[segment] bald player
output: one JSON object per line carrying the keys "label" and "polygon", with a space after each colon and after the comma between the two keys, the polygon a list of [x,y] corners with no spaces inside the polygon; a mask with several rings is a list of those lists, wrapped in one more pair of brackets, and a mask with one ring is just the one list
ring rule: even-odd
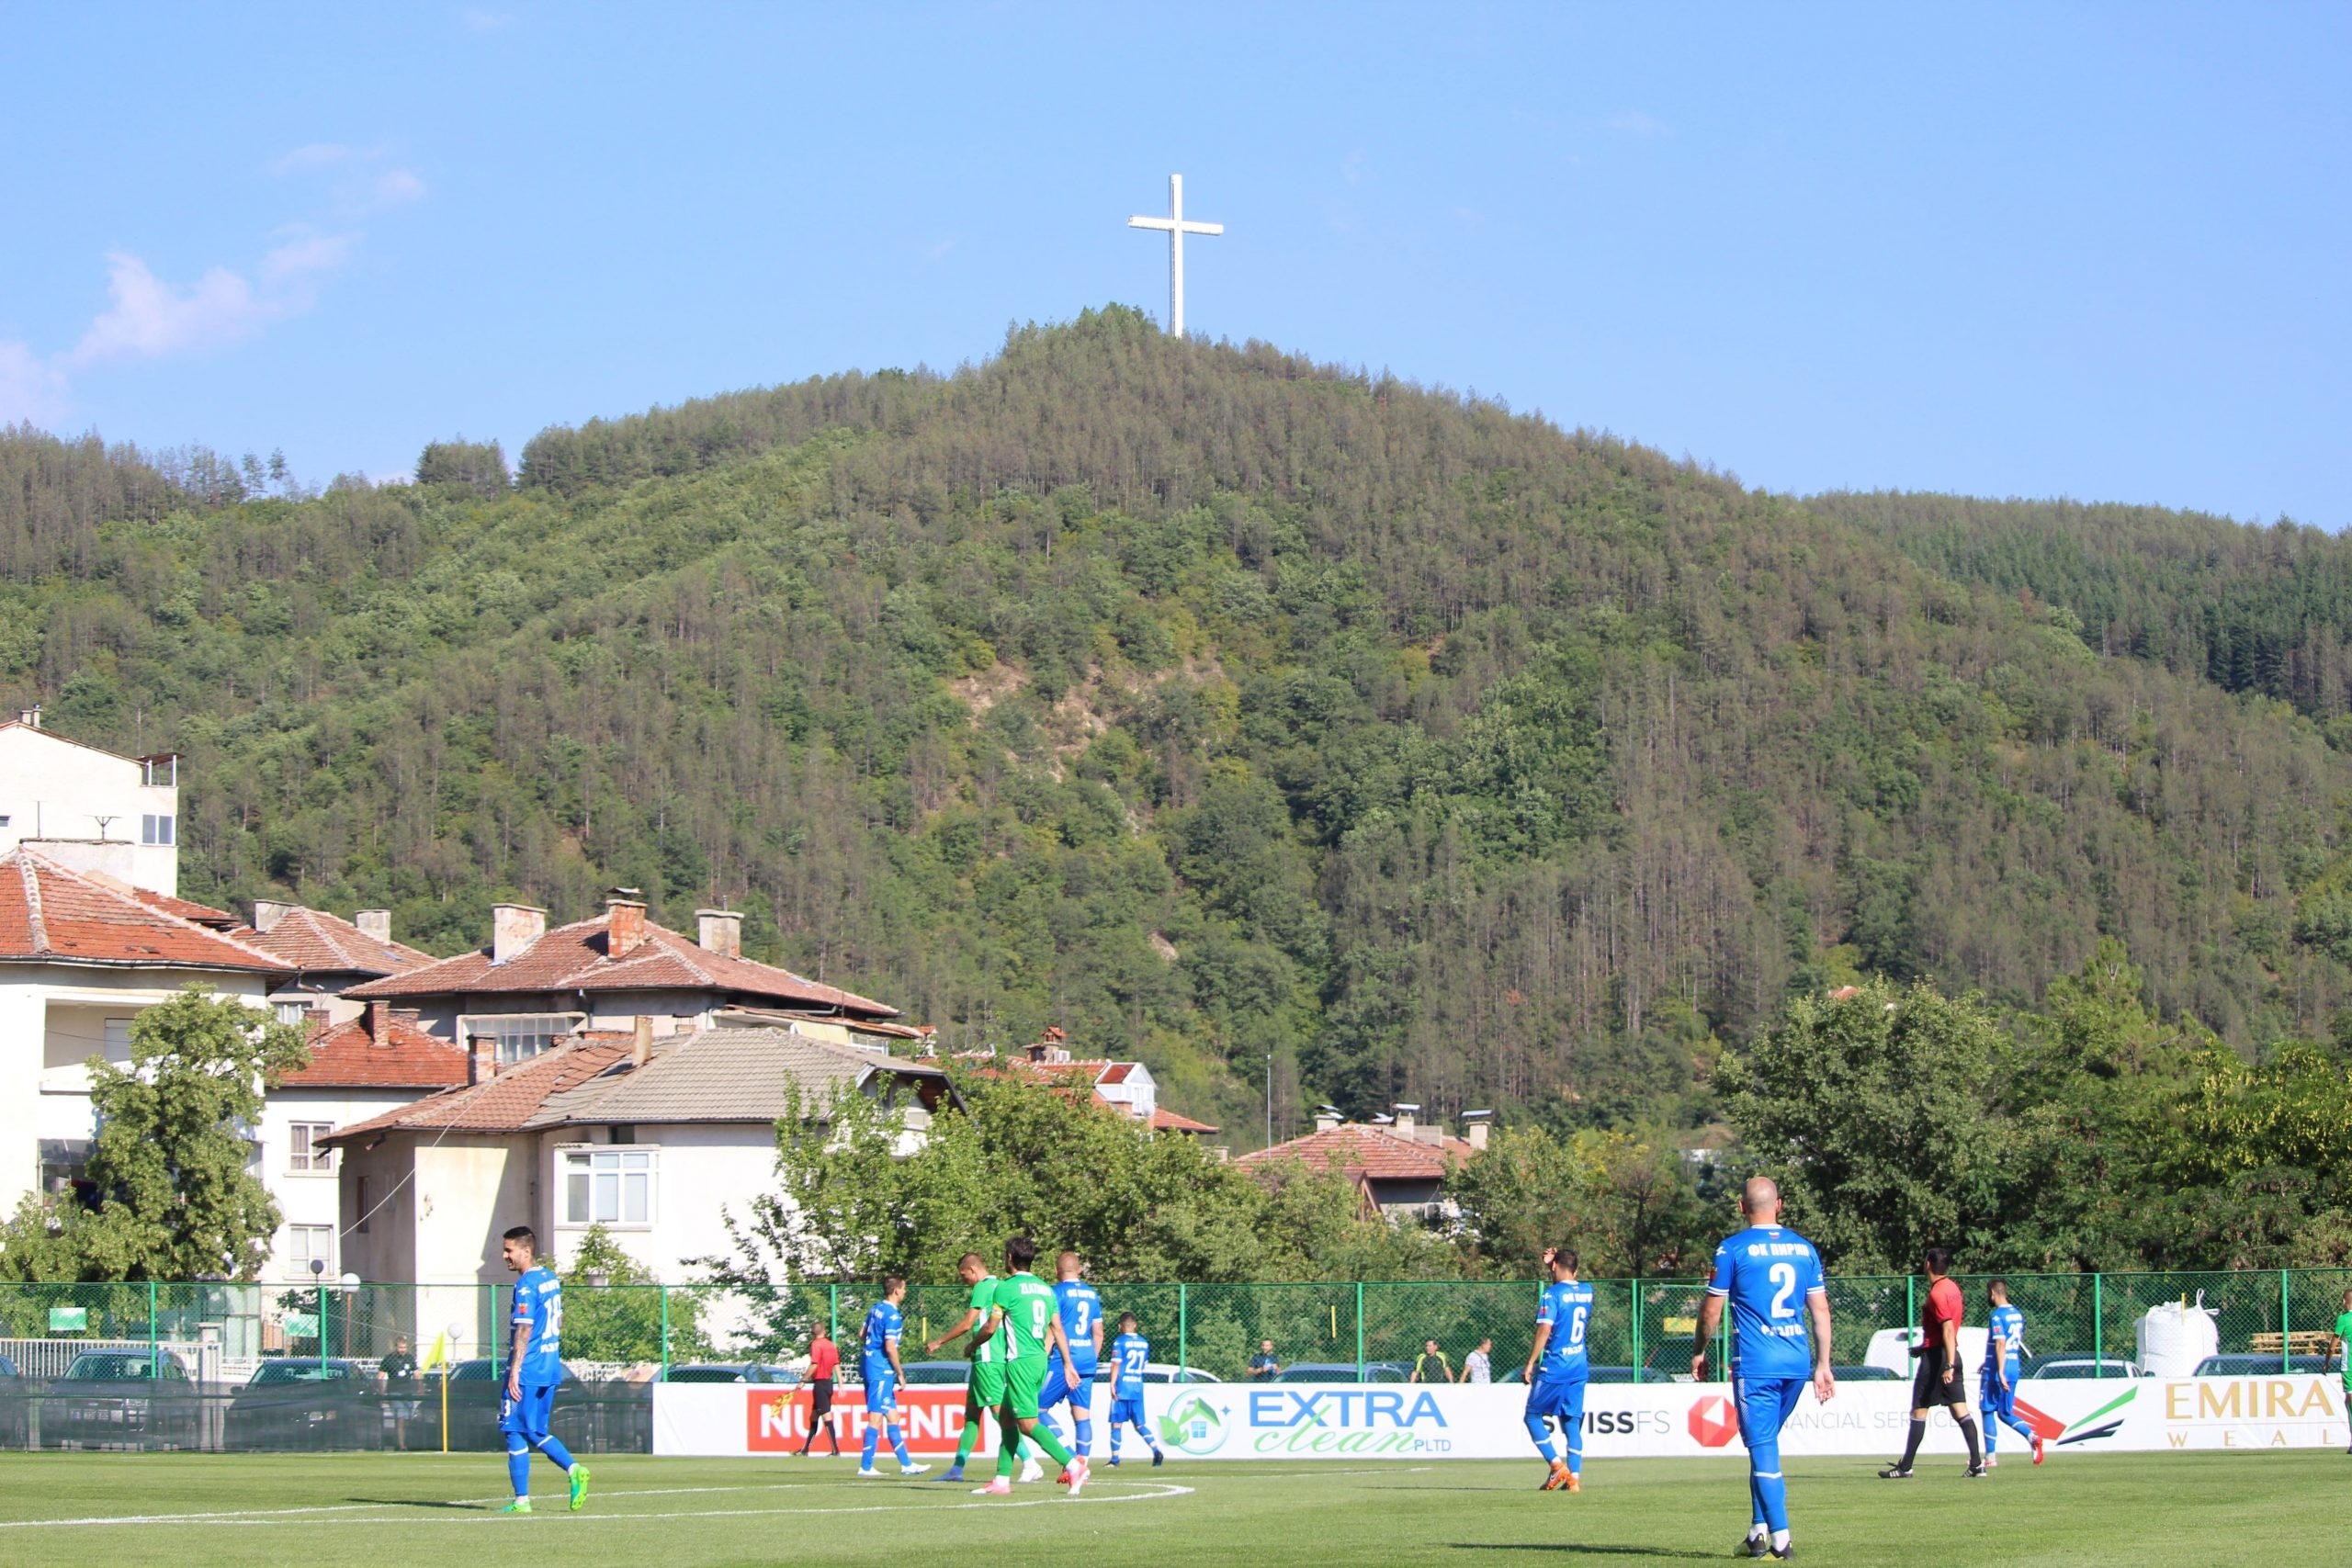
{"label": "bald player", "polygon": [[1734,1328],[1729,1372],[1734,1408],[1750,1461],[1752,1524],[1742,1548],[1750,1558],[1792,1558],[1779,1447],[1779,1434],[1809,1383],[1824,1403],[1836,1395],[1831,1365],[1831,1321],[1821,1262],[1812,1244],[1780,1224],[1781,1196],[1774,1181],[1758,1176],[1746,1183],[1739,1206],[1748,1224],[1719,1246],[1698,1325],[1693,1377],[1706,1382],[1709,1347],[1729,1301]]}

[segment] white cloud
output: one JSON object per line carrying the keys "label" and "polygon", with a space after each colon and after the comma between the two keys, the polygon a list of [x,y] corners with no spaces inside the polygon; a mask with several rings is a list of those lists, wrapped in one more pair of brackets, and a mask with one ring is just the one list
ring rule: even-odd
{"label": "white cloud", "polygon": [[299,231],[266,254],[258,271],[259,287],[227,267],[214,267],[190,285],[177,286],[158,278],[143,260],[124,251],[109,255],[109,306],[92,323],[80,343],[58,361],[60,370],[119,359],[164,357],[222,346],[250,336],[272,323],[306,311],[316,302],[315,280],[345,264],[359,237],[356,234],[321,234]]}
{"label": "white cloud", "polygon": [[345,162],[353,156],[353,149],[344,144],[320,142],[298,147],[283,154],[271,164],[272,172],[281,175],[311,171]]}
{"label": "white cloud", "polygon": [[343,265],[360,238],[357,233],[319,234],[298,229],[290,231],[293,236],[269,252],[264,258],[260,273],[265,283],[300,282],[314,275],[330,271]]}
{"label": "white cloud", "polygon": [[395,168],[383,173],[373,182],[368,205],[373,209],[411,203],[422,199],[428,190],[424,182],[413,172],[404,168]]}
{"label": "white cloud", "polygon": [[62,378],[57,371],[40,358],[23,342],[0,339],[0,427],[18,422],[51,423],[62,407]]}

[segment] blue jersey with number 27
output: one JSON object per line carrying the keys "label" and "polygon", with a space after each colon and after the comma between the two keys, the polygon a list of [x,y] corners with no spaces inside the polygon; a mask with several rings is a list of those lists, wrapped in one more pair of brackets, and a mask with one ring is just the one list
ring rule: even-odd
{"label": "blue jersey with number 27", "polygon": [[1057,1282],[1053,1288],[1057,1304],[1057,1311],[1071,1353],[1081,1376],[1092,1373],[1098,1361],[1094,1347],[1094,1331],[1102,1317],[1101,1299],[1094,1287],[1080,1280]]}
{"label": "blue jersey with number 27", "polygon": [[1122,1399],[1140,1397],[1144,1389],[1150,1351],[1148,1341],[1140,1334],[1128,1333],[1117,1336],[1107,1347],[1114,1366],[1114,1397]]}
{"label": "blue jersey with number 27", "polygon": [[1589,1377],[1587,1337],[1595,1298],[1592,1286],[1579,1281],[1555,1281],[1544,1290],[1539,1308],[1537,1324],[1551,1328],[1537,1371],[1540,1379],[1577,1379]]}
{"label": "blue jersey with number 27", "polygon": [[1728,1298],[1734,1330],[1732,1361],[1736,1373],[1753,1380],[1807,1377],[1813,1372],[1807,1327],[1808,1297],[1826,1291],[1819,1257],[1810,1242],[1783,1226],[1751,1226],[1719,1245],[1708,1293]]}

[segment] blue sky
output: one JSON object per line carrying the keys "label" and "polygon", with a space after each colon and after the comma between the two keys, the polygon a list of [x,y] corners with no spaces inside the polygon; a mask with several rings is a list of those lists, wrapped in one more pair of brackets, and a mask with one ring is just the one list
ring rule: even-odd
{"label": "blue sky", "polygon": [[2153,502],[2344,528],[2352,507],[2352,6],[567,6],[485,0],[472,6],[14,6],[0,70],[0,417],[148,444],[285,451],[300,475],[404,472],[426,440],[460,434],[519,445],[543,425],[852,367],[952,365],[992,353],[1009,321],[1057,320],[1113,299],[1165,310],[1165,243],[1124,222],[1164,207],[1170,172],[1186,175],[1188,209],[1228,231],[1188,245],[1190,327],[1477,391],[1702,459],[1777,491],[1887,487]]}

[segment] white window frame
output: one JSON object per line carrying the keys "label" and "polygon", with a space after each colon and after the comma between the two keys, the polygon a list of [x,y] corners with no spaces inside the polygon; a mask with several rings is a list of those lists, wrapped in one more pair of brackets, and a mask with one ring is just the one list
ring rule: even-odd
{"label": "white window frame", "polygon": [[142,814],[141,844],[147,847],[175,847],[175,816],[169,814]]}
{"label": "white window frame", "polygon": [[[623,1145],[565,1145],[556,1147],[556,1178],[562,1226],[580,1230],[600,1224],[612,1230],[649,1231],[658,1224],[660,1169],[659,1145],[628,1144]],[[628,1190],[631,1179],[642,1177],[641,1218],[629,1218]],[[605,1202],[604,1180],[611,1181],[609,1206]],[[610,1207],[612,1218],[599,1218],[600,1212]]]}
{"label": "white window frame", "polygon": [[301,1026],[306,1022],[311,1005],[307,1001],[279,999],[272,1003],[277,1020],[279,1023],[290,1026]]}
{"label": "white window frame", "polygon": [[496,1062],[501,1070],[522,1063],[550,1048],[555,1040],[579,1030],[586,1016],[578,1012],[561,1013],[468,1014],[459,1018],[459,1041],[469,1048],[472,1039],[488,1034],[495,1043]]}
{"label": "white window frame", "polygon": [[[287,1227],[288,1249],[282,1266],[288,1277],[306,1281],[313,1278],[310,1264],[313,1258],[324,1258],[333,1272],[334,1262],[335,1226],[332,1224],[291,1224]],[[324,1251],[312,1251],[307,1244],[320,1241],[322,1237]]]}
{"label": "white window frame", "polygon": [[288,1123],[288,1143],[286,1169],[289,1175],[332,1176],[335,1169],[335,1151],[317,1149],[317,1140],[334,1132],[334,1122],[303,1121]]}

